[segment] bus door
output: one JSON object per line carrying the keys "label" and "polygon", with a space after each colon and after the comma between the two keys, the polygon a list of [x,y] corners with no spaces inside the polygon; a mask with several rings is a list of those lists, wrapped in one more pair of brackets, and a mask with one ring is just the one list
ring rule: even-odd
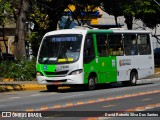
{"label": "bus door", "polygon": [[116,56],[112,55],[110,55],[109,47],[108,42],[109,44],[108,37],[108,36],[104,34],[97,34],[96,37],[97,51],[96,60],[97,58],[98,68],[97,68],[99,75],[99,80],[98,78],[99,83],[106,83],[115,82],[117,77],[116,78],[117,74],[116,61]]}
{"label": "bus door", "polygon": [[110,65],[108,65],[110,68],[111,81],[114,82],[114,81],[117,82],[119,72],[118,74],[117,71],[118,73],[117,68],[117,56],[124,56],[124,51],[123,53],[124,49],[123,40],[123,35],[121,34],[108,34],[108,38],[107,36],[108,40],[109,52]]}
{"label": "bus door", "polygon": [[84,77],[84,83],[88,83],[88,78],[90,74],[90,73],[95,72],[96,72],[97,68],[95,56],[95,49],[94,45],[95,47],[94,42],[95,44],[94,39],[92,34],[87,34],[86,39],[85,37],[84,48],[83,55],[84,69],[84,74],[85,72]]}

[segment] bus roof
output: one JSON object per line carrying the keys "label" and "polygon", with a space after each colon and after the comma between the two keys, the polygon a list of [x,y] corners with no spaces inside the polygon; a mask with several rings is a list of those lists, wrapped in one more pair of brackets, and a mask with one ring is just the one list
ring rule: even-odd
{"label": "bus roof", "polygon": [[126,33],[132,33],[130,34],[134,33],[145,34],[143,33],[147,34],[152,33],[150,31],[142,30],[121,30],[123,29],[119,30],[116,30],[112,29],[114,30],[110,29],[62,29],[64,30],[59,30],[53,31],[46,33],[46,35],[44,36],[59,34],[79,34],[94,33],[117,33],[121,34]]}
{"label": "bus roof", "polygon": [[45,36],[51,35],[55,35],[58,34],[56,35],[61,34],[83,34],[87,33],[87,30],[77,29],[64,29],[62,30],[57,30],[46,33]]}
{"label": "bus roof", "polygon": [[89,32],[87,33],[121,33],[119,34],[128,33],[143,33],[147,34],[152,33],[150,31],[142,30],[118,30],[104,29],[91,29],[87,31]]}

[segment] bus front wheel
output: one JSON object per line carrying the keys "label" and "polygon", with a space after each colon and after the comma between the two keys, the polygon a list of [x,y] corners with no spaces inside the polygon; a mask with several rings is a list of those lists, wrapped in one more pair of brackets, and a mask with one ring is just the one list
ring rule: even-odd
{"label": "bus front wheel", "polygon": [[51,92],[56,92],[58,90],[58,86],[52,85],[46,85],[48,91]]}
{"label": "bus front wheel", "polygon": [[87,86],[87,90],[94,90],[96,86],[95,79],[94,75],[93,77],[92,75],[91,77],[89,77]]}

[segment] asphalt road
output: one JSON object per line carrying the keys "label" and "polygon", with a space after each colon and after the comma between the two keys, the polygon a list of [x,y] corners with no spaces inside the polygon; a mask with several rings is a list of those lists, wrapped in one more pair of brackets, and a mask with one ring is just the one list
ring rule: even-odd
{"label": "asphalt road", "polygon": [[[137,86],[124,87],[120,84],[122,83],[114,84],[111,86],[106,86],[106,88],[103,88],[92,91],[85,91],[80,88],[74,89],[70,89],[62,90],[58,92],[38,91],[22,91],[16,92],[0,93],[0,112],[10,112],[10,111],[14,112],[16,111],[20,113],[24,113],[27,111],[35,113],[38,112],[37,117],[40,119],[41,116],[46,119],[57,119],[62,120],[62,119],[66,120],[66,119],[70,120],[71,119],[75,120],[79,119],[83,120],[108,119],[123,119],[137,119],[160,119],[160,78],[158,78],[153,80],[152,79],[140,81],[138,82]],[[145,110],[145,113],[141,112]],[[7,118],[1,118],[4,119],[9,119]],[[36,117],[32,119],[37,119]],[[138,114],[138,117],[135,116]],[[128,117],[129,114],[129,118]]]}

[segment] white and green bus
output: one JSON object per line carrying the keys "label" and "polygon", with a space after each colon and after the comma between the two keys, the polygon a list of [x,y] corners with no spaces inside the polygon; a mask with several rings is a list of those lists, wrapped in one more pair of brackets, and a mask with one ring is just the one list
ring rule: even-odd
{"label": "white and green bus", "polygon": [[125,85],[136,85],[137,80],[152,75],[154,72],[154,61],[153,52],[152,48],[151,35],[149,31],[139,30],[118,30],[110,29],[106,30],[94,29],[87,29],[76,28],[72,29],[59,30],[50,32],[45,34],[41,43],[38,54],[37,59],[36,69],[37,73],[37,79],[39,84],[45,84],[49,92],[50,91],[56,91],[59,86],[70,85],[85,85],[88,90],[92,90],[95,89],[96,85],[101,84],[110,83],[121,82]]}

